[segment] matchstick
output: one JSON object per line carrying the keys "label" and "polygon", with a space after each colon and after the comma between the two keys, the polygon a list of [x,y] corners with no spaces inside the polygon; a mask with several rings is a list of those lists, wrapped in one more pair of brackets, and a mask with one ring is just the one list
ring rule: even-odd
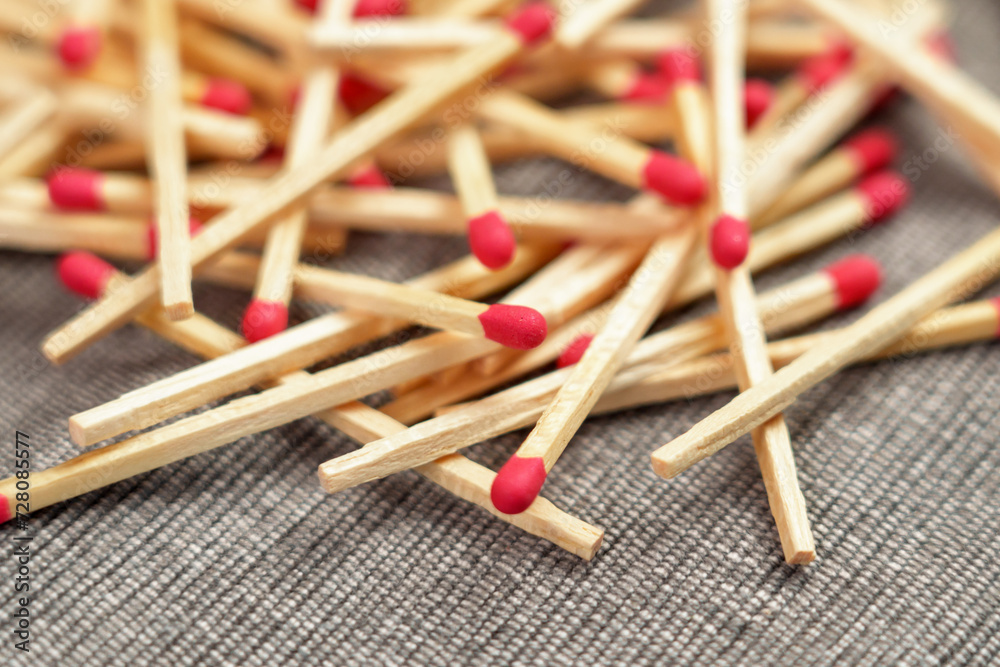
{"label": "matchstick", "polygon": [[[586,128],[561,122],[559,116],[545,106],[512,92],[500,90],[494,93],[479,106],[477,113],[492,121],[510,126],[533,138],[554,155],[634,188],[655,192],[672,204],[690,206],[699,203],[706,194],[705,178],[690,163],[661,151],[655,150],[622,136],[609,136],[607,130],[601,135]],[[603,150],[594,150],[590,148],[597,141]]]}
{"label": "matchstick", "polygon": [[54,122],[47,123],[16,143],[10,151],[0,156],[0,181],[19,177],[40,175],[50,166],[57,153],[65,144],[71,133],[58,117]]}
{"label": "matchstick", "polygon": [[66,25],[58,38],[57,49],[59,57],[66,68],[75,71],[85,69],[90,66],[101,52],[104,35],[111,13],[116,9],[114,0],[74,0],[69,3]]}
{"label": "matchstick", "polygon": [[[483,75],[502,66],[529,44],[546,36],[551,28],[551,15],[547,9],[538,5],[530,5],[509,20],[510,30],[498,34],[497,39],[468,51],[449,65],[448,76],[434,76],[433,84],[426,82],[405,88],[384,101],[371,111],[338,131],[310,164],[288,172],[269,182],[258,196],[216,217],[212,225],[191,244],[193,264],[196,268],[207,262],[245,235],[312,191],[323,181],[345,173],[357,159],[371,152],[378,144],[402,131],[450,96],[466,88]],[[115,294],[113,299],[103,298],[48,337],[43,344],[43,353],[54,362],[62,362],[111,330],[123,324],[155,299],[160,270],[155,263],[146,269]]]}
{"label": "matchstick", "polygon": [[[383,406],[382,411],[404,423],[413,423],[432,414],[437,408],[468,399],[515,379],[557,359],[557,368],[563,368],[579,361],[596,332],[606,320],[611,304],[605,304],[578,317],[549,336],[544,344],[490,376],[467,375],[446,386],[426,386],[406,394]],[[860,256],[844,259],[815,274],[810,275],[759,296],[757,306],[766,334],[771,335],[805,326],[839,310],[853,307],[866,300],[879,285],[880,271],[877,263],[866,257]],[[677,363],[679,358],[688,354],[705,354],[726,346],[724,328],[718,315],[710,315],[677,326],[646,338],[632,350],[624,367],[629,368],[646,363]]]}
{"label": "matchstick", "polygon": [[705,169],[711,164],[705,156],[711,155],[712,137],[710,115],[706,113],[709,107],[708,95],[702,81],[700,65],[688,49],[672,49],[659,54],[657,63],[659,70],[670,86],[670,96],[679,126],[677,141],[680,153],[697,163],[701,161]]}
{"label": "matchstick", "polygon": [[[254,293],[242,319],[241,332],[252,344],[287,329],[293,282],[292,271],[298,260],[308,220],[306,207],[299,205],[270,227],[263,251],[262,266]],[[338,88],[339,72],[335,67],[317,65],[307,70],[294,118],[284,168],[291,170],[309,163],[335,123],[332,101]],[[319,17],[316,22],[321,25],[338,25],[348,21],[352,10],[352,0],[324,0],[319,8]]]}
{"label": "matchstick", "polygon": [[177,8],[172,0],[143,0],[144,66],[151,71],[163,72],[160,84],[151,88],[145,123],[145,132],[151,178],[154,184],[155,216],[159,241],[158,248],[160,298],[167,315],[173,320],[184,320],[194,313],[191,283],[192,275],[190,241],[188,229],[189,213],[186,189],[187,168],[180,88],[181,69],[177,47]]}
{"label": "matchstick", "polygon": [[[717,166],[716,201],[718,216],[708,229],[709,251],[715,265],[716,294],[742,391],[766,380],[773,372],[766,350],[766,340],[761,322],[754,306],[755,292],[749,270],[742,265],[748,251],[747,194],[741,183],[745,148],[744,87],[746,8],[739,0],[705,0],[706,15],[723,26],[709,45],[711,109],[715,129],[714,160]],[[772,512],[776,522],[786,561],[791,564],[810,563],[815,557],[815,548],[803,497],[798,484],[788,431],[783,416],[777,415],[754,431],[754,445]]]}
{"label": "matchstick", "polygon": [[751,226],[755,228],[786,217],[837,192],[858,178],[883,169],[893,162],[898,151],[898,142],[890,131],[878,127],[856,133],[808,169],[766,210],[751,219]]}
{"label": "matchstick", "polygon": [[362,19],[346,25],[314,25],[305,33],[310,45],[327,59],[341,59],[350,56],[359,51],[358,44],[364,44],[364,56],[413,56],[417,54],[445,52],[468,49],[494,38],[498,31],[503,29],[501,22],[476,20],[468,18],[435,16],[431,17],[413,17],[387,22],[383,19]]}
{"label": "matchstick", "polygon": [[[553,199],[541,202],[532,197],[505,197],[498,197],[497,209],[517,236],[523,239],[641,242],[675,229],[684,222],[681,215],[670,216],[637,210],[616,202],[594,202],[581,200]],[[468,233],[465,212],[459,199],[447,194],[422,189],[398,188],[380,193],[376,198],[365,192],[343,187],[334,187],[318,191],[309,201],[311,223],[319,225],[329,224],[354,229],[371,231],[458,235]]]}
{"label": "matchstick", "polygon": [[652,456],[654,470],[663,477],[671,478],[720,449],[759,424],[766,421],[792,403],[799,394],[832,375],[841,368],[897,340],[923,317],[990,281],[1000,272],[1000,231],[994,231],[875,308],[822,347],[811,350],[760,384],[742,393],[726,406],[699,423],[687,433],[658,449]]}
{"label": "matchstick", "polygon": [[516,242],[514,234],[500,210],[498,198],[489,161],[477,130],[473,125],[466,123],[452,131],[448,144],[449,171],[467,221],[467,236],[471,252],[488,268],[497,269],[507,265],[513,258]]}
{"label": "matchstick", "polygon": [[[512,517],[496,513],[489,501],[489,490],[494,474],[486,468],[460,455],[453,455],[420,467],[416,471],[448,491],[493,513],[499,518],[532,534],[543,538],[587,560],[591,559],[600,547],[603,532],[559,510],[542,498],[527,513]],[[184,322],[171,322],[156,309],[140,315],[137,321],[171,342],[208,359],[220,357],[244,346],[243,339],[198,313]],[[405,429],[403,425],[364,404],[354,402],[317,414],[319,418],[362,443],[392,434]],[[57,270],[68,288],[88,298],[93,298],[116,281],[124,278],[111,267],[90,256],[77,253],[62,257]],[[46,498],[66,499],[73,497],[58,489],[65,484],[63,477],[50,481],[51,472],[38,473],[46,487]],[[11,480],[0,481],[0,518],[9,515],[2,503],[9,503]],[[294,372],[282,378],[282,383],[309,377],[305,372]],[[55,467],[63,471],[78,462],[78,458]],[[104,458],[105,453],[89,453],[81,456],[92,458]],[[107,466],[118,465],[111,456],[103,459]]]}
{"label": "matchstick", "polygon": [[505,304],[489,305],[364,276],[311,268],[305,265],[297,267],[297,274],[307,274],[307,280],[295,292],[303,299],[320,301],[387,317],[404,319],[410,322],[482,337],[517,350],[533,349],[544,341],[547,331],[546,319],[534,308]]}
{"label": "matchstick", "polygon": [[290,60],[295,61],[300,55],[307,22],[286,3],[277,3],[267,6],[252,2],[241,3],[236,11],[221,11],[215,0],[177,0],[178,6],[188,15],[227,30],[233,31],[247,35],[282,52]]}
{"label": "matchstick", "polygon": [[[134,428],[144,428],[184,411],[242,390],[292,370],[304,368],[367,341],[399,330],[405,323],[353,312],[338,312],[315,318],[221,360],[212,361],[129,393],[116,400],[72,417],[71,437],[81,446],[87,446]],[[526,246],[521,248],[514,262],[502,271],[488,271],[474,258],[468,257],[409,281],[412,286],[444,292],[465,298],[481,297],[520,281],[554,256],[552,247]]]}

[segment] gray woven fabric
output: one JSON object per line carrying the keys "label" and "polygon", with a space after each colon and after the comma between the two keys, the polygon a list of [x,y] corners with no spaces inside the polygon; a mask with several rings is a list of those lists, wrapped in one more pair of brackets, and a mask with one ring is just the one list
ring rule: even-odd
{"label": "gray woven fabric", "polygon": [[[848,370],[806,394],[787,414],[820,557],[810,568],[785,566],[751,446],[743,439],[668,484],[650,471],[648,453],[729,400],[723,395],[590,420],[552,473],[544,494],[559,506],[608,531],[603,549],[589,564],[455,499],[411,472],[329,497],[316,484],[316,464],[354,448],[349,439],[314,420],[303,420],[104,489],[32,515],[31,656],[12,650],[14,559],[2,559],[2,657],[24,665],[523,664],[989,664],[1000,654],[1000,566],[995,555],[1000,545],[1000,419],[996,412],[1000,358],[994,345],[979,346]],[[0,252],[0,432],[4,477],[12,472],[14,429],[30,434],[35,471],[75,455],[66,433],[66,417],[193,364],[195,360],[137,327],[124,328],[63,367],[48,367],[37,350],[42,337],[81,307],[53,281],[51,258]],[[914,203],[894,221],[761,276],[761,288],[780,284],[852,251],[872,253],[888,267],[881,300],[997,225],[997,198],[973,177],[957,149],[947,151],[916,179]],[[334,267],[401,279],[462,254],[461,242],[357,234]],[[958,50],[973,75],[1000,91],[999,7],[991,0],[957,1]],[[875,120],[891,124],[905,139],[904,162],[930,147],[938,129],[917,105],[907,100]],[[199,287],[198,309],[235,328],[246,297],[236,292]],[[554,165],[537,160],[500,169],[500,187],[507,193],[531,193]],[[511,454],[523,432],[473,448],[468,455],[495,469]],[[628,193],[599,179],[579,177],[569,195],[622,199]],[[0,534],[6,555],[16,531],[7,526]],[[842,325],[853,313],[823,325]]]}

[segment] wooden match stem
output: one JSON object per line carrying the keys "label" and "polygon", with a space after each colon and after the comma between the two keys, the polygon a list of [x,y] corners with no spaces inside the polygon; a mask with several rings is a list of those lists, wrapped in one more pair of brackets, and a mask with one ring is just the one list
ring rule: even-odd
{"label": "wooden match stem", "polygon": [[158,242],[160,301],[171,320],[185,320],[194,313],[191,283],[192,276],[189,225],[190,215],[186,191],[187,163],[182,115],[181,72],[178,50],[177,8],[173,0],[143,0],[144,65],[149,71],[162,73],[161,81],[150,88],[144,123],[149,169],[154,190],[155,214]]}

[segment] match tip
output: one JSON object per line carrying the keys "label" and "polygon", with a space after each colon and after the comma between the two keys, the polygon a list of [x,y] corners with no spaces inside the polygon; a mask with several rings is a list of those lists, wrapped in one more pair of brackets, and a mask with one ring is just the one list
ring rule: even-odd
{"label": "match tip", "polygon": [[848,256],[832,264],[824,269],[824,273],[833,281],[838,301],[838,309],[848,309],[859,305],[866,301],[880,286],[882,279],[882,268],[878,261],[870,256],[862,254]]}
{"label": "match tip", "polygon": [[796,75],[801,83],[810,93],[814,93],[822,89],[839,76],[845,70],[852,60],[853,52],[847,44],[839,41],[826,52],[806,60],[797,70]]}
{"label": "match tip", "polygon": [[675,85],[682,82],[699,82],[703,79],[698,59],[686,49],[679,48],[677,49],[669,49],[660,53],[656,59],[658,69],[664,76],[669,85]]}
{"label": "match tip", "polygon": [[771,106],[774,98],[774,87],[770,82],[759,78],[750,78],[746,80],[744,90],[745,98],[746,128],[752,128]]}
{"label": "match tip", "polygon": [[235,115],[247,115],[252,108],[252,98],[250,92],[242,83],[224,78],[210,78],[201,101],[203,106]]}
{"label": "match tip", "polygon": [[245,311],[241,326],[241,332],[248,342],[254,343],[277,334],[287,329],[289,316],[287,306],[282,302],[258,299],[253,299]]}
{"label": "match tip", "polygon": [[14,517],[11,507],[10,501],[6,495],[0,494],[0,525],[9,521]]}
{"label": "match tip", "polygon": [[895,159],[898,151],[898,141],[892,132],[883,128],[873,128],[858,133],[844,142],[844,147],[858,163],[861,174],[867,174],[885,168]]}
{"label": "match tip", "polygon": [[[158,254],[158,228],[155,221],[151,221],[147,228],[147,259],[150,261],[155,261]],[[189,236],[193,237],[201,231],[203,225],[196,217],[189,217]]]}
{"label": "match tip", "polygon": [[103,174],[98,171],[67,167],[58,167],[47,176],[47,187],[50,200],[55,207],[66,210],[77,210],[96,211],[103,210],[104,206],[102,191]]}
{"label": "match tip", "polygon": [[865,178],[855,187],[863,198],[867,218],[871,224],[880,223],[894,214],[908,202],[910,195],[910,186],[906,179],[894,171],[881,171]]}
{"label": "match tip", "polygon": [[570,343],[563,351],[557,359],[556,363],[556,367],[560,369],[577,364],[589,347],[594,337],[594,334],[581,334]]}
{"label": "match tip", "polygon": [[512,14],[506,21],[506,27],[513,32],[526,44],[532,44],[548,36],[552,30],[557,15],[550,5],[544,2],[532,2],[525,5],[518,11]]}
{"label": "match tip", "polygon": [[528,509],[537,497],[546,479],[547,475],[542,457],[521,458],[515,454],[504,465],[497,474],[491,487],[491,501],[496,509],[505,514],[519,514]]}
{"label": "match tip", "polygon": [[78,295],[91,300],[99,299],[105,290],[108,283],[117,270],[111,264],[91,253],[82,251],[70,251],[59,257],[56,266],[57,277],[65,288]]}
{"label": "match tip", "polygon": [[995,297],[989,300],[991,304],[996,312],[997,320],[997,325],[995,335],[998,338],[1000,338],[1000,297]]}
{"label": "match tip", "polygon": [[695,166],[688,162],[663,152],[654,150],[643,169],[643,176],[646,187],[658,193],[674,205],[691,206],[700,203],[706,195],[707,187],[705,179]]}
{"label": "match tip", "polygon": [[671,87],[664,77],[640,71],[636,76],[632,84],[621,97],[622,100],[640,103],[660,104],[664,102]]}
{"label": "match tip", "polygon": [[71,70],[81,70],[87,68],[95,61],[102,47],[102,37],[98,28],[74,26],[66,29],[58,39],[58,54],[65,67]]}
{"label": "match tip", "polygon": [[358,115],[363,113],[380,102],[388,96],[389,92],[367,80],[354,74],[345,72],[341,77],[339,88],[339,96],[345,107],[353,115]]}
{"label": "match tip", "polygon": [[392,188],[391,183],[375,163],[371,163],[354,171],[347,179],[347,183],[353,187],[358,188]]}
{"label": "match tip", "polygon": [[543,315],[531,307],[503,304],[493,304],[478,316],[486,338],[510,348],[523,350],[532,349],[543,343],[547,335],[547,323]]}
{"label": "match tip", "polygon": [[483,265],[492,270],[498,270],[508,265],[513,259],[516,248],[516,240],[512,231],[506,221],[498,211],[491,210],[469,220],[467,229],[469,246],[472,253]]}
{"label": "match tip", "polygon": [[355,6],[353,14],[354,18],[360,18],[380,16],[397,16],[406,14],[408,8],[405,0],[359,0]]}
{"label": "match tip", "polygon": [[294,3],[302,9],[306,11],[311,14],[315,14],[318,8],[319,0],[294,0]]}
{"label": "match tip", "polygon": [[743,263],[749,251],[750,232],[749,227],[745,221],[729,215],[721,215],[712,226],[709,233],[709,248],[714,263],[721,268],[731,270]]}
{"label": "match tip", "polygon": [[955,43],[950,33],[945,28],[940,28],[927,36],[926,41],[927,46],[931,52],[953,64],[958,63],[958,55]]}

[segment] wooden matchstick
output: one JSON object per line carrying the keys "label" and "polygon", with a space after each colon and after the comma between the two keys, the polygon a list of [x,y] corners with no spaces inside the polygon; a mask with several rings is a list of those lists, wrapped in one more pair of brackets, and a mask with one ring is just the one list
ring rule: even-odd
{"label": "wooden matchstick", "polygon": [[[600,547],[603,532],[559,510],[542,498],[527,513],[512,517],[496,513],[489,500],[489,488],[495,475],[486,468],[459,455],[452,455],[419,467],[417,472],[457,496],[482,507],[507,522],[555,544],[587,560],[591,559]],[[184,322],[171,322],[157,308],[142,314],[136,321],[172,342],[207,359],[220,357],[244,346],[245,340],[198,313]],[[316,414],[319,418],[362,443],[390,435],[405,429],[403,425],[364,404],[354,402]],[[59,273],[68,286],[88,298],[106,289],[108,285],[125,278],[92,256],[74,254],[65,256],[60,262]],[[58,473],[71,468],[83,457],[100,459],[108,467],[117,465],[116,459],[99,449],[55,467],[56,473],[44,472],[38,474],[44,487],[44,498],[54,502],[74,497],[65,493],[66,479]],[[13,481],[0,481],[0,502],[9,503]],[[279,382],[286,383],[309,377],[307,373],[300,371],[284,376]]]}
{"label": "wooden matchstick", "polygon": [[[270,228],[263,251],[262,266],[252,299],[244,314],[241,327],[242,334],[253,343],[285,330],[288,325],[288,309],[292,294],[293,281],[292,272],[299,259],[303,239],[308,222],[307,209],[300,204]],[[336,67],[317,65],[307,70],[294,118],[283,168],[290,170],[309,164],[335,122],[333,101],[339,84],[339,71]],[[322,25],[339,25],[350,19],[354,0],[324,0],[320,5],[316,23]]]}
{"label": "wooden matchstick", "polygon": [[320,301],[387,317],[404,319],[410,322],[482,337],[508,347],[521,350],[534,348],[543,342],[547,333],[546,319],[536,310],[528,307],[505,304],[488,305],[418,288],[359,275],[316,269],[301,264],[295,271],[307,276],[296,292],[301,298]]}
{"label": "wooden matchstick", "polygon": [[[547,35],[551,27],[551,15],[547,9],[537,5],[529,5],[510,20],[510,30],[498,34],[496,39],[466,52],[449,66],[447,76],[436,76],[397,92],[374,109],[337,132],[310,164],[288,172],[268,183],[258,196],[216,217],[212,225],[191,244],[194,268],[205,264],[239,239],[315,189],[322,181],[344,174],[357,159],[369,153],[383,141],[407,128],[449,97],[467,88],[483,75],[501,67],[529,44]],[[62,362],[111,330],[125,323],[155,299],[160,267],[154,263],[116,293],[113,299],[103,298],[47,338],[43,345],[45,356],[55,362]]]}
{"label": "wooden matchstick", "polygon": [[843,367],[897,340],[923,317],[990,281],[1000,272],[1000,231],[994,231],[875,308],[822,347],[811,350],[760,384],[742,393],[725,407],[717,411],[686,433],[654,452],[652,459],[654,470],[663,477],[670,478],[720,449],[751,429],[766,421],[792,403],[799,394],[830,376]]}
{"label": "wooden matchstick", "polygon": [[[399,330],[405,323],[358,313],[343,312],[320,316],[221,360],[212,361],[129,393],[117,400],[74,416],[71,435],[79,445],[87,446],[134,428],[143,428],[213,400],[210,396],[221,398],[287,372],[309,366],[364,342]],[[552,247],[524,246],[510,266],[498,272],[487,271],[475,258],[468,257],[409,281],[409,285],[468,298],[481,297],[519,281],[536,270],[554,255]],[[136,404],[145,407],[135,412]]]}
{"label": "wooden matchstick", "polygon": [[477,130],[473,125],[466,123],[452,131],[448,144],[449,170],[467,222],[467,234],[470,250],[486,267],[494,269],[501,268],[512,260],[516,244],[515,236],[499,208],[499,202],[489,161]]}
{"label": "wooden matchstick", "polygon": [[[741,389],[746,389],[767,379],[773,372],[766,350],[766,340],[761,322],[754,306],[755,292],[749,270],[742,265],[748,251],[749,232],[746,189],[740,186],[742,165],[745,155],[744,80],[745,6],[736,0],[705,0],[707,16],[723,26],[710,45],[710,84],[713,104],[711,109],[715,127],[714,160],[717,166],[716,197],[718,216],[708,229],[709,252],[717,268],[715,273],[716,293],[730,348],[733,352]],[[777,415],[754,431],[754,445],[783,548],[786,562],[793,564],[809,563],[815,558],[815,548],[802,494],[799,488],[788,430],[782,416]]]}
{"label": "wooden matchstick", "polygon": [[294,61],[300,57],[308,21],[292,10],[288,3],[273,3],[267,6],[260,3],[248,2],[242,3],[233,11],[220,11],[220,6],[213,0],[177,0],[179,7],[187,14],[224,29],[247,35],[282,52],[286,57]]}
{"label": "wooden matchstick", "polygon": [[[535,139],[539,144],[556,156],[634,188],[655,192],[671,203],[686,206],[698,204],[704,198],[706,190],[705,179],[693,166],[685,161],[661,151],[655,150],[607,130],[599,134],[587,128],[563,123],[558,115],[543,105],[512,92],[500,90],[482,102],[477,112],[494,122],[508,125]],[[592,145],[599,145],[601,150],[593,150]]]}
{"label": "wooden matchstick", "polygon": [[180,87],[181,69],[177,44],[177,7],[172,0],[143,0],[143,65],[151,71],[162,72],[162,81],[149,90],[149,102],[145,119],[145,133],[151,177],[154,185],[155,219],[157,225],[160,298],[168,317],[174,320],[186,319],[194,313],[191,283],[192,274],[189,229],[189,211],[186,189],[187,167]]}
{"label": "wooden matchstick", "polygon": [[[498,197],[498,210],[521,239],[569,239],[600,242],[619,241],[640,243],[676,228],[684,222],[681,215],[667,216],[633,209],[619,203],[563,199],[540,200],[536,197]],[[460,200],[447,194],[421,189],[397,188],[374,195],[344,186],[319,190],[310,200],[310,221],[318,225],[327,224],[368,231],[461,235],[467,232],[466,216]]]}

